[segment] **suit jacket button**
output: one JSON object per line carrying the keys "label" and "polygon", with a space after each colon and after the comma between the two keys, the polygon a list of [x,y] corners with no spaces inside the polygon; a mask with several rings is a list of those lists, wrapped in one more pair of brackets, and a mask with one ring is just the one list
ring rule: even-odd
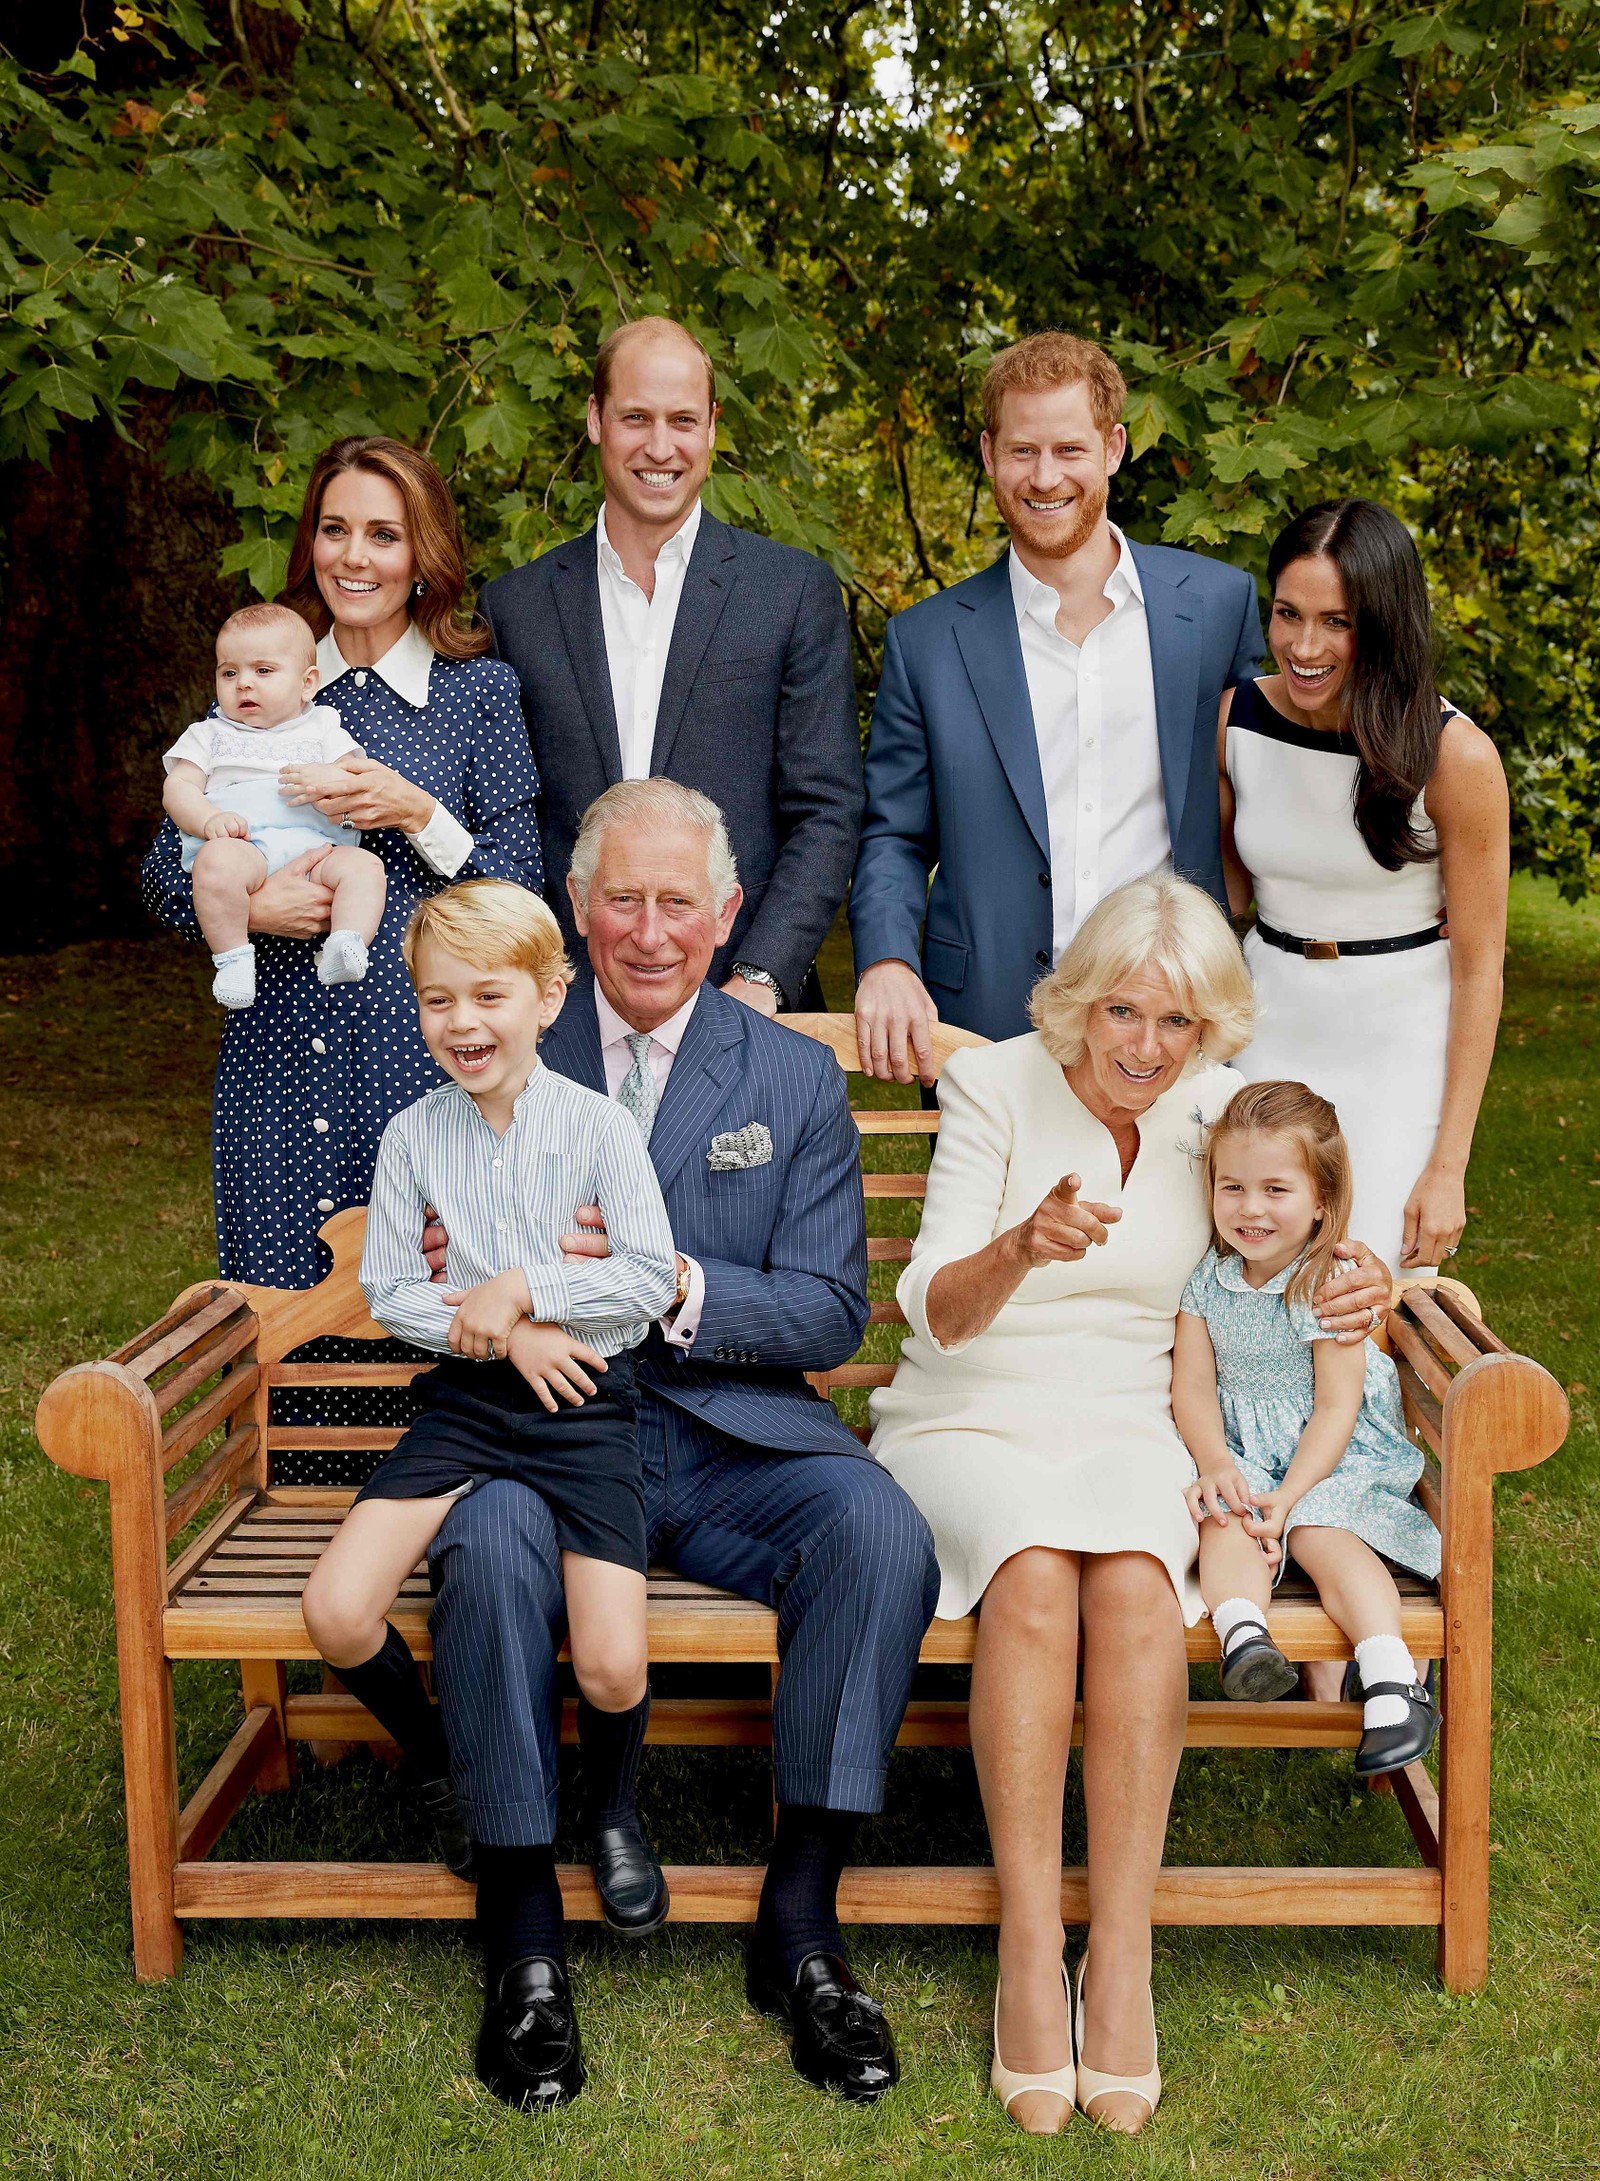
{"label": "suit jacket button", "polygon": [[1034,958],[1036,963],[1042,967],[1048,967],[1050,963],[1050,955],[1045,949],[1037,950]]}
{"label": "suit jacket button", "polygon": [[1048,889],[1051,883],[1049,872],[1041,871],[1037,876],[1039,887]]}

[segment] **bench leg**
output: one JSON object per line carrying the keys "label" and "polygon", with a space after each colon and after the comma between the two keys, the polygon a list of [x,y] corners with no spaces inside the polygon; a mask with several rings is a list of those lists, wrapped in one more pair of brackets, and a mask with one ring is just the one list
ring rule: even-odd
{"label": "bench leg", "polygon": [[264,1792],[285,1791],[292,1783],[294,1770],[292,1749],[286,1734],[286,1668],[281,1661],[252,1659],[241,1661],[242,1694],[245,1713],[263,1705],[274,1711],[278,1724],[278,1748],[265,1758],[256,1781],[257,1789]]}
{"label": "bench leg", "polygon": [[1451,1652],[1444,1669],[1439,1771],[1442,1897],[1437,1966],[1441,1980],[1452,1993],[1476,1990],[1486,1982],[1488,1966],[1490,1734],[1490,1673],[1487,1643],[1478,1657],[1457,1642],[1452,1628]]}
{"label": "bench leg", "polygon": [[137,1978],[154,1981],[171,1975],[182,1965],[182,1930],[175,1916],[173,1872],[177,1853],[178,1798],[171,1665],[163,1658],[147,1660],[125,1655],[119,1661],[134,1963]]}

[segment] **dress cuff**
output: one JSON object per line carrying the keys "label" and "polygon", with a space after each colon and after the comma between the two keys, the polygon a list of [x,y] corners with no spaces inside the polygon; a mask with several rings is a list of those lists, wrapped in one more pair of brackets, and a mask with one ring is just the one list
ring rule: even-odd
{"label": "dress cuff", "polygon": [[698,1332],[705,1299],[705,1277],[703,1268],[697,1260],[683,1252],[689,1279],[688,1288],[683,1305],[659,1320],[667,1344],[685,1351],[691,1349]]}
{"label": "dress cuff", "polygon": [[436,799],[432,814],[424,826],[409,837],[416,851],[435,873],[446,879],[453,879],[473,855],[476,844],[474,836]]}

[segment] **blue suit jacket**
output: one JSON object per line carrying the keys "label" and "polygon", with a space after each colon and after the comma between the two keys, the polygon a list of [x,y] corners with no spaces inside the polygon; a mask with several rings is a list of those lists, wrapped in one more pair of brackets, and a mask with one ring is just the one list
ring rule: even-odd
{"label": "blue suit jacket", "polygon": [[[926,599],[890,621],[867,755],[867,807],[849,906],[858,969],[890,957],[918,967],[943,1019],[998,1041],[1026,1032],[1028,992],[1052,960],[1052,894],[1047,809],[1006,555],[975,577]],[[1224,689],[1253,676],[1264,653],[1254,581],[1246,572],[1183,550],[1136,544],[1131,547],[1146,602],[1164,791],[1175,867],[1225,906],[1216,757],[1218,704]]]}
{"label": "blue suit jacket", "polygon": [[[857,1129],[848,1107],[845,1076],[827,1047],[770,1021],[706,984],[701,987],[654,1123],[649,1147],[678,1249],[699,1262],[705,1274],[704,1308],[691,1356],[667,1345],[655,1329],[635,1357],[640,1388],[754,1446],[782,1451],[865,1454],[834,1408],[808,1385],[802,1373],[841,1365],[855,1353],[868,1320],[866,1239]],[[592,989],[580,985],[540,1044],[541,1056],[556,1070],[604,1094],[606,1082]],[[712,1171],[706,1160],[714,1136],[760,1121],[773,1138],[770,1162],[736,1171]]]}

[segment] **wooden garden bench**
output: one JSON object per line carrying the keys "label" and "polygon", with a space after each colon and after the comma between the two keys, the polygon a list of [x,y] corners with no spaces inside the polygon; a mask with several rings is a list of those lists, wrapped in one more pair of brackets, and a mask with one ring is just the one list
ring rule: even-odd
{"label": "wooden garden bench", "polygon": [[[36,1413],[40,1444],[63,1470],[108,1482],[136,1974],[155,1979],[179,1967],[183,1921],[198,1917],[466,1917],[474,1891],[438,1864],[228,1861],[211,1853],[248,1795],[290,1787],[298,1743],[383,1739],[377,1723],[347,1694],[287,1693],[286,1662],[315,1659],[298,1602],[308,1573],[352,1493],[274,1484],[274,1458],[292,1448],[387,1449],[397,1432],[272,1423],[268,1403],[274,1388],[405,1385],[425,1363],[287,1361],[319,1336],[381,1339],[356,1283],[365,1213],[352,1208],[324,1226],[334,1269],[310,1292],[202,1281],[108,1359],[69,1368],[46,1389]],[[1494,1477],[1541,1463],[1563,1442],[1568,1413],[1564,1392],[1539,1364],[1505,1349],[1456,1282],[1406,1285],[1390,1324],[1409,1420],[1430,1453],[1419,1495],[1444,1534],[1441,1583],[1405,1580],[1403,1636],[1414,1655],[1443,1660],[1438,1788],[1420,1763],[1392,1781],[1421,1855],[1415,1868],[1165,1867],[1157,1884],[1156,1920],[1170,1924],[1434,1925],[1442,1978],[1454,1991],[1479,1986],[1487,1972]],[[773,1612],[667,1573],[649,1586],[652,1661],[776,1665]],[[853,1922],[982,1924],[996,1920],[996,1884],[988,1867],[861,1867],[845,1874],[840,1913]],[[1359,1740],[1360,1706],[1346,1703],[1247,1704],[1200,1698],[1189,1704],[1188,1747],[1350,1748]],[[240,1662],[244,1714],[229,1743],[187,1803],[179,1803],[174,1731],[172,1662],[222,1658]],[[654,1705],[649,1739],[671,1745],[758,1745],[770,1741],[770,1702],[746,1697],[663,1696]],[[670,1866],[676,1920],[748,1921],[761,1885],[759,1867]],[[1348,1643],[1293,1574],[1271,1607],[1272,1634],[1292,1660],[1345,1659]],[[900,1736],[902,1747],[957,1746],[968,1741],[964,1701],[913,1699]],[[863,1139],[932,1135],[938,1114],[904,1106],[857,1113]],[[972,1657],[975,1621],[934,1621],[921,1651],[925,1664],[965,1665]],[[393,1615],[418,1658],[429,1658],[427,1579],[419,1568]],[[925,1193],[922,1173],[867,1172],[868,1209],[912,1206]],[[857,1064],[850,1017],[796,1016],[792,1026],[829,1044],[847,1069]],[[893,1366],[858,1360],[815,1380],[824,1393],[886,1383]],[[600,1907],[587,1869],[561,1871],[568,1914],[593,1919]],[[874,1262],[904,1262],[910,1236],[876,1233],[868,1244]],[[1086,1918],[1085,1872],[1064,1875],[1065,1920]],[[1207,1621],[1186,1632],[1191,1662],[1216,1661],[1218,1646]],[[892,1300],[872,1305],[876,1325],[904,1323]],[[972,1038],[941,1029],[939,1058]]]}

